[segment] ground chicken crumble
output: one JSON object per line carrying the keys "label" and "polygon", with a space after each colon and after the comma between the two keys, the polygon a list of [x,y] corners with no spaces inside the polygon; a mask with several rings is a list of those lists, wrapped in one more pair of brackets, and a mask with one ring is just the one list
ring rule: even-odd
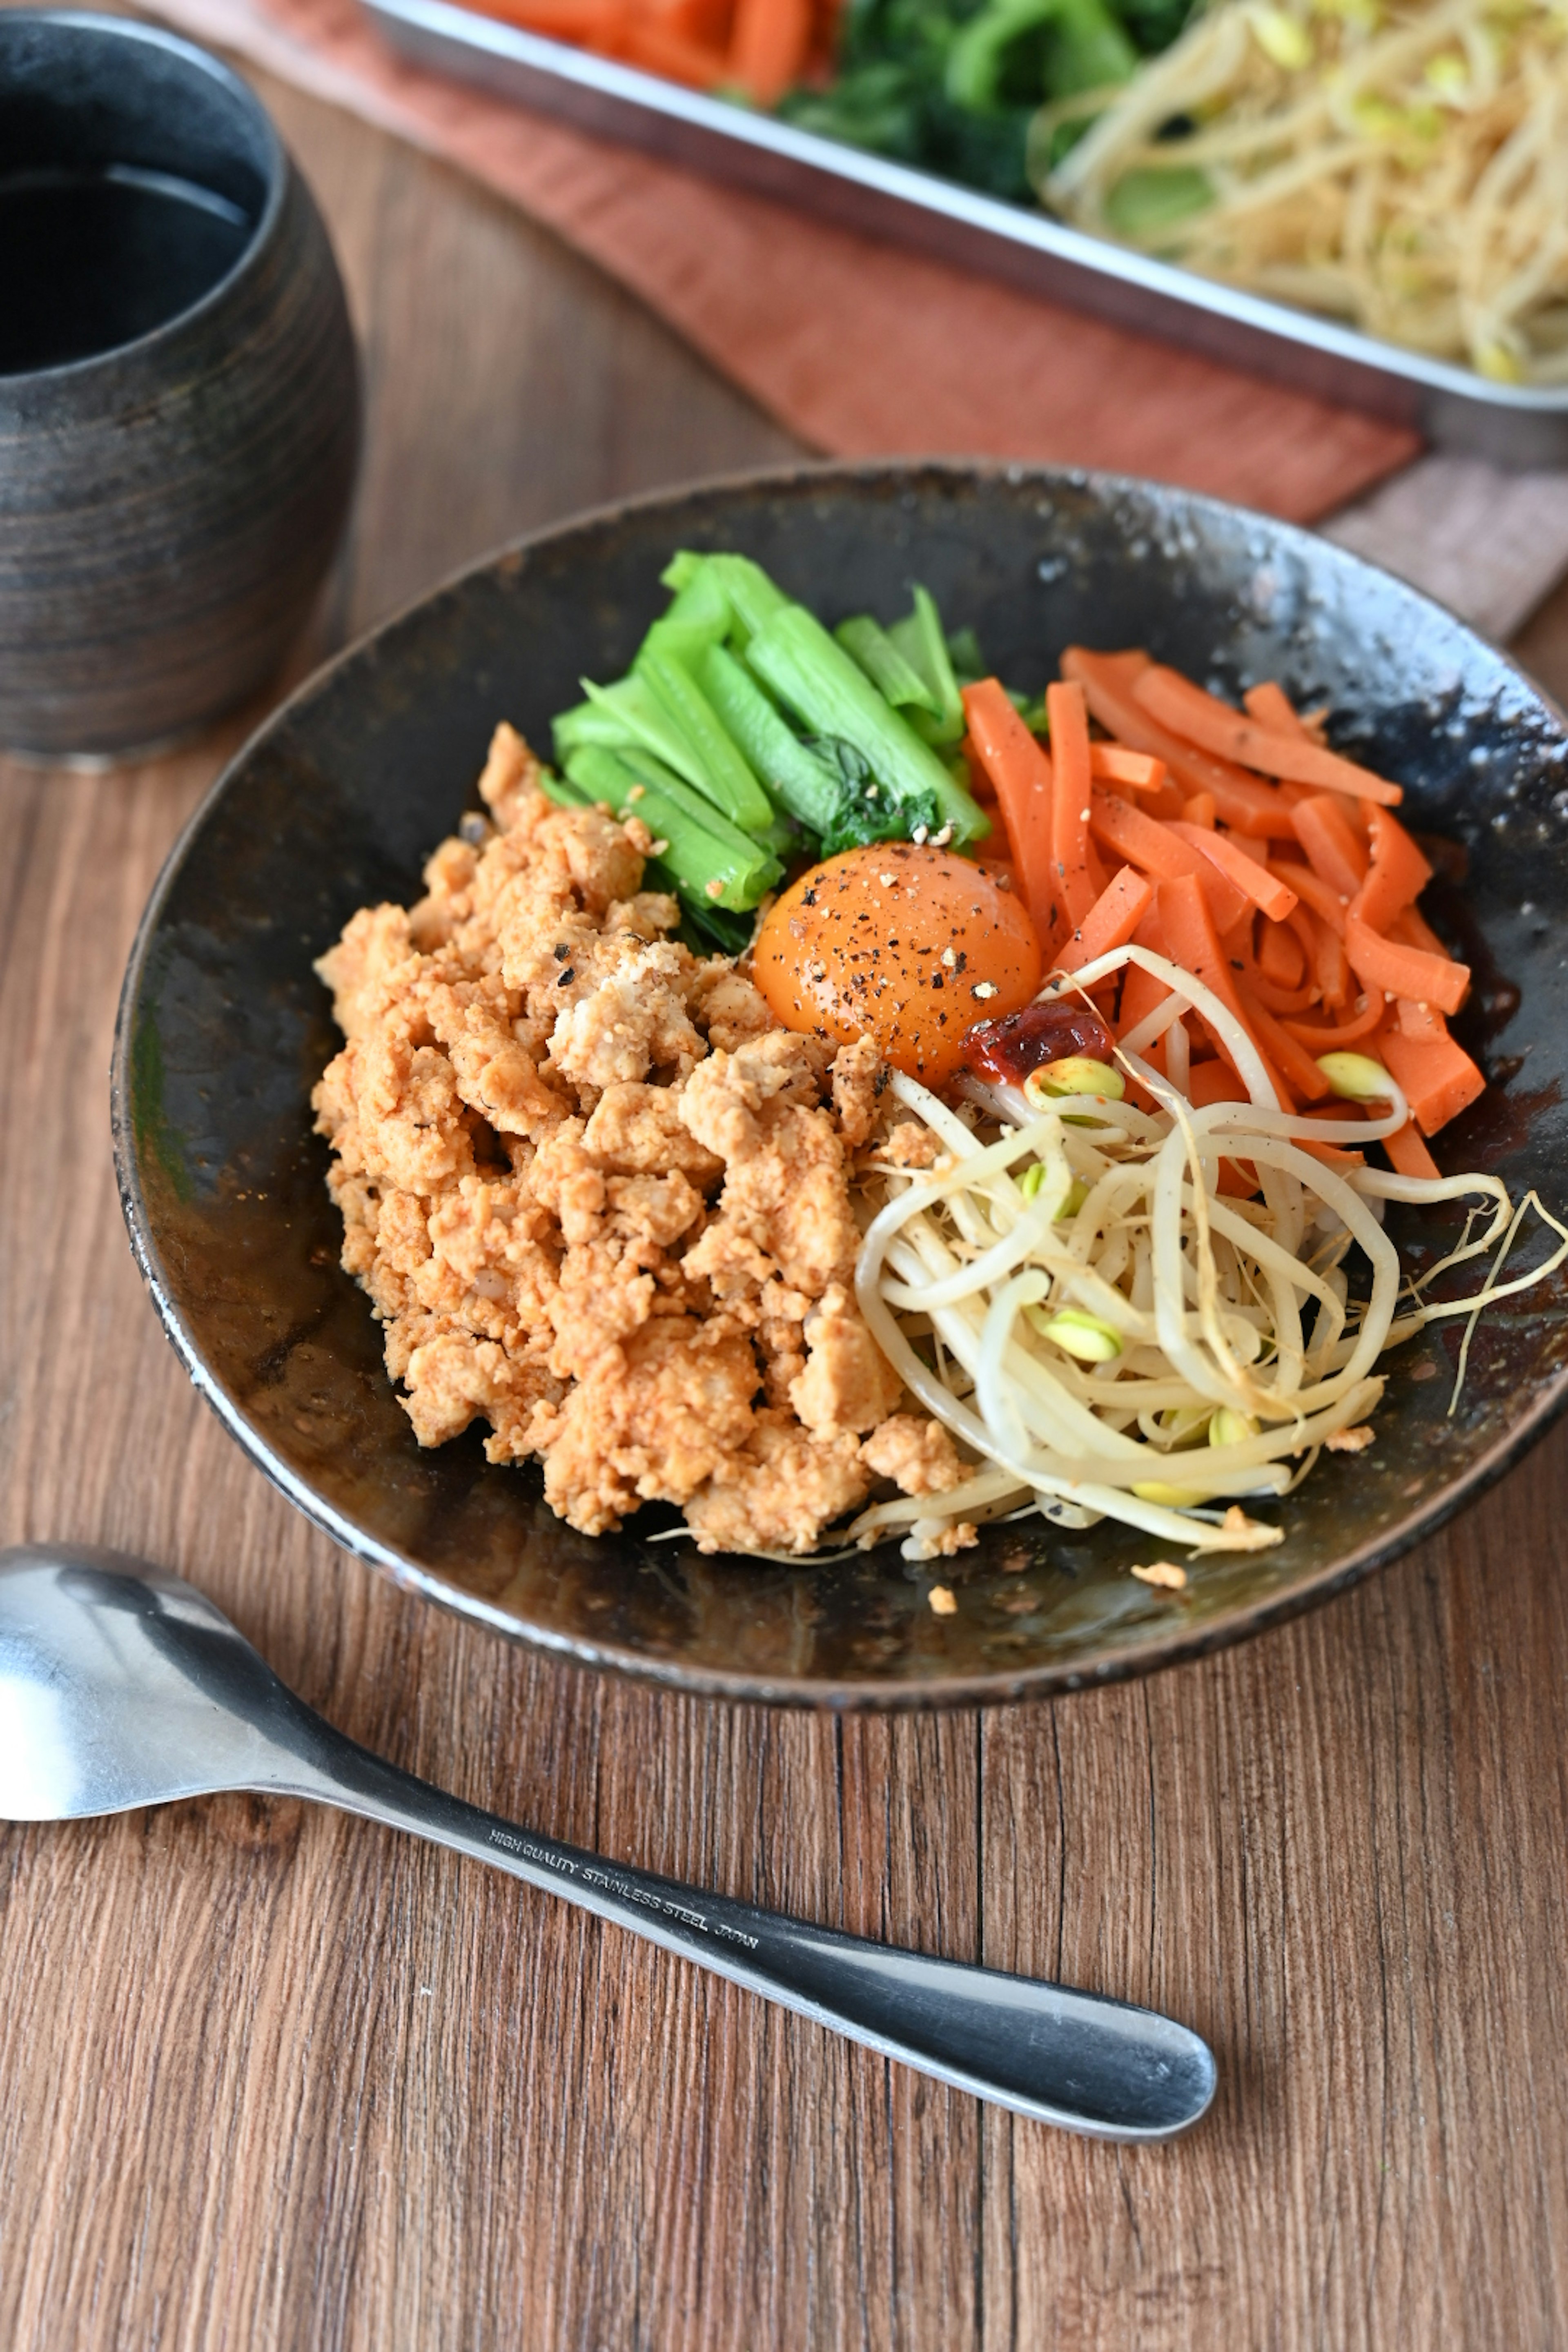
{"label": "ground chicken crumble", "polygon": [[385,1328],[385,1359],[420,1444],[437,1446],[482,1417],[493,1463],[542,1458],[548,1500],[574,1528],[598,1535],[652,1498],[680,1506],[701,1549],[806,1552],[882,1478],[916,1496],[951,1489],[964,1468],[941,1424],[900,1408],[900,1385],[861,1318],[852,1287],[859,1236],[848,1194],[853,1156],[881,1140],[890,1160],[919,1162],[918,1129],[882,1130],[880,1066],[870,1040],[841,1046],[777,1028],[763,998],[729,958],[699,959],[676,939],[677,902],[640,887],[651,837],[638,820],[554,806],[537,786],[538,764],[512,729],[499,729],[479,788],[490,814],[435,851],[417,905],[361,909],[319,966],[346,1041],[315,1088],[316,1123],[333,1149],[329,1185],[345,1220],[343,1259]]}

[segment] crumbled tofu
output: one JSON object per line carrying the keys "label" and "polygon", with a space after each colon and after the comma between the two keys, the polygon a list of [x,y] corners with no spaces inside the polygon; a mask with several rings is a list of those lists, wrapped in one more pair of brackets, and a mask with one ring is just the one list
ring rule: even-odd
{"label": "crumbled tofu", "polygon": [[1184,1591],[1188,1582],[1187,1570],[1180,1565],[1164,1560],[1157,1560],[1147,1564],[1131,1566],[1131,1574],[1140,1581],[1157,1588],[1173,1591]]}
{"label": "crumbled tofu", "polygon": [[[886,1475],[921,1494],[955,1483],[963,1471],[944,1430],[899,1408],[902,1386],[861,1316],[852,1285],[860,1235],[850,1200],[853,1158],[879,1127],[885,1072],[870,1041],[841,1045],[775,1027],[767,1002],[729,958],[697,958],[676,938],[677,901],[642,887],[645,861],[659,845],[637,814],[556,806],[541,789],[539,761],[512,729],[498,729],[479,789],[489,812],[434,852],[416,906],[362,908],[320,963],[345,1041],[317,1085],[313,1108],[334,1156],[328,1183],[344,1221],[343,1264],[365,1289],[417,1441],[435,1447],[482,1420],[491,1462],[541,1461],[549,1503],[575,1528],[598,1535],[653,1499],[683,1508],[701,1549],[805,1553]],[[930,1556],[958,1549],[974,1531],[939,1523]]]}

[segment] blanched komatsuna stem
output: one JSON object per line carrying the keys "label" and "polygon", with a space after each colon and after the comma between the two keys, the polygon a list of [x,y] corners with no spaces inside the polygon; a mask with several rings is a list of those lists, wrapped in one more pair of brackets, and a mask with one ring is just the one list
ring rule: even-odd
{"label": "blanched komatsuna stem", "polygon": [[689,668],[675,656],[644,646],[634,664],[633,677],[644,684],[672,725],[691,747],[696,756],[694,782],[733,825],[754,838],[766,836],[775,822],[773,806]]}
{"label": "blanched komatsuna stem", "polygon": [[770,794],[811,831],[821,836],[833,822],[840,788],[837,775],[795,735],[785,720],[740,662],[722,646],[712,646],[704,653],[698,670],[699,681],[719,719]]}
{"label": "blanched komatsuna stem", "polygon": [[568,782],[592,803],[605,803],[622,817],[636,814],[668,845],[659,858],[681,893],[697,901],[742,910],[754,906],[783,871],[771,855],[725,820],[721,813],[649,753],[629,746],[617,752],[590,743],[569,754],[564,772]]}
{"label": "blanched komatsuna stem", "polygon": [[984,837],[991,824],[971,795],[955,782],[942,760],[886,701],[859,667],[804,606],[790,605],[764,624],[745,649],[745,664],[812,734],[838,739],[853,747],[893,803],[933,804],[940,826],[952,826],[952,840],[960,845]]}

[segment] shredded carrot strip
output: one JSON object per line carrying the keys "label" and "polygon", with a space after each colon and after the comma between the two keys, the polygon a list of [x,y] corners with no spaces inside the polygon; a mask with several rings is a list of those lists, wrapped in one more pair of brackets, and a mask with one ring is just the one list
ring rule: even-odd
{"label": "shredded carrot strip", "polygon": [[1394,1002],[1391,1008],[1394,1025],[1405,1034],[1422,1042],[1447,1039],[1449,1034],[1446,1016],[1427,1003],[1400,999]]}
{"label": "shredded carrot strip", "polygon": [[1384,931],[1413,905],[1432,877],[1433,868],[1405,828],[1386,811],[1373,807],[1369,817],[1371,860],[1364,880],[1352,902],[1352,910],[1374,930]]}
{"label": "shredded carrot strip", "polygon": [[1246,1101],[1249,1099],[1246,1087],[1225,1061],[1217,1057],[1192,1064],[1190,1067],[1187,1098],[1196,1108],[1204,1108],[1219,1101]]}
{"label": "shredded carrot strip", "polygon": [[1260,910],[1277,923],[1285,920],[1296,902],[1296,895],[1268,868],[1234,845],[1230,836],[1183,820],[1172,821],[1169,829],[1217,867]]}
{"label": "shredded carrot strip", "polygon": [[1292,861],[1270,860],[1270,872],[1296,894],[1317,917],[1338,933],[1342,933],[1347,917],[1347,899],[1313,869],[1301,866]]}
{"label": "shredded carrot strip", "polygon": [[1299,1015],[1321,1001],[1321,992],[1315,981],[1293,990],[1279,990],[1264,978],[1255,961],[1249,961],[1243,959],[1241,974],[1252,993],[1272,1013],[1280,1017]]}
{"label": "shredded carrot strip", "polygon": [[1384,1147],[1392,1165],[1397,1172],[1412,1177],[1436,1180],[1441,1173],[1413,1120],[1407,1123],[1384,1140]]}
{"label": "shredded carrot strip", "polygon": [[1246,690],[1242,698],[1247,712],[1258,725],[1272,734],[1299,737],[1308,740],[1307,730],[1290,701],[1276,681],[1264,681]]}
{"label": "shredded carrot strip", "polygon": [[1312,1055],[1299,1044],[1287,1026],[1271,1015],[1243,982],[1238,980],[1237,991],[1247,1028],[1255,1040],[1285,1077],[1292,1091],[1304,1102],[1318,1102],[1332,1091]]}
{"label": "shredded carrot strip", "polygon": [[1090,712],[1100,726],[1121,743],[1161,758],[1188,796],[1206,790],[1213,794],[1218,818],[1237,832],[1279,838],[1293,837],[1293,818],[1276,790],[1236,765],[1212,758],[1153,719],[1134,698],[1133,685],[1150,665],[1142,655],[1100,655],[1077,646],[1067,649],[1061,664],[1063,675],[1082,684]]}
{"label": "shredded carrot strip", "polygon": [[1293,924],[1275,925],[1264,919],[1259,926],[1264,944],[1271,946],[1274,940],[1285,940],[1296,960],[1292,984],[1281,987],[1270,979],[1251,940],[1245,934],[1231,945],[1232,959],[1253,992],[1275,1014],[1300,1014],[1321,1000],[1316,979],[1309,970],[1306,952],[1297,936]]}
{"label": "shredded carrot strip", "polygon": [[1249,898],[1223,870],[1173,829],[1116,795],[1096,791],[1091,804],[1091,822],[1095,835],[1121,858],[1162,880],[1187,875],[1197,879],[1208,901],[1216,929],[1224,937],[1246,915]]}
{"label": "shredded carrot strip", "polygon": [[729,72],[760,108],[773,108],[800,78],[809,50],[812,25],[810,0],[738,0],[729,58]]}
{"label": "shredded carrot strip", "polygon": [[1385,1018],[1386,1001],[1381,990],[1369,986],[1364,992],[1364,1004],[1349,1021],[1336,1024],[1317,1024],[1286,1016],[1283,1026],[1314,1055],[1341,1049],[1374,1035]]}
{"label": "shredded carrot strip", "polygon": [[1054,778],[1051,850],[1054,890],[1070,929],[1081,929],[1104,886],[1103,873],[1097,877],[1090,836],[1092,783],[1088,710],[1081,687],[1070,681],[1049,685],[1046,698]]}
{"label": "shredded carrot strip", "polygon": [[[1288,918],[1306,950],[1309,967],[1323,1004],[1335,1011],[1347,1002],[1350,991],[1350,970],[1339,930],[1314,909],[1300,904]],[[1309,877],[1316,885],[1319,877]]]}
{"label": "shredded carrot strip", "polygon": [[1080,926],[1077,927],[1056,960],[1059,968],[1069,972],[1096,958],[1129,942],[1153,900],[1155,886],[1131,866],[1123,866],[1107,885]]}
{"label": "shredded carrot strip", "polygon": [[1050,759],[1026,725],[997,679],[991,677],[963,688],[963,696],[971,742],[979,762],[994,787],[1023,887],[1023,895],[1043,947],[1048,954],[1056,898],[1051,875],[1053,773]]}
{"label": "shredded carrot strip", "polygon": [[1450,950],[1426,922],[1416,907],[1411,906],[1406,908],[1386,926],[1386,936],[1405,945],[1450,961]]}
{"label": "shredded carrot strip", "polygon": [[731,14],[730,0],[643,0],[643,10],[649,18],[710,50],[722,53],[727,47]]}
{"label": "shredded carrot strip", "polygon": [[621,52],[626,59],[668,79],[698,89],[714,89],[731,78],[731,68],[723,54],[691,38],[676,26],[653,16],[630,15],[621,37]]}
{"label": "shredded carrot strip", "polygon": [[1470,982],[1469,967],[1380,936],[1353,914],[1346,919],[1344,929],[1345,954],[1362,982],[1380,987],[1385,994],[1432,1004],[1447,1014],[1457,1012],[1463,1003]]}
{"label": "shredded carrot strip", "polygon": [[1436,1133],[1482,1092],[1486,1083],[1483,1074],[1456,1041],[1445,1034],[1426,1039],[1412,1037],[1397,1027],[1389,1029],[1380,1041],[1383,1059],[1406,1096],[1413,1119],[1426,1136]]}
{"label": "shredded carrot strip", "polygon": [[[1115,1027],[1119,1039],[1136,1027],[1168,999],[1172,992],[1157,978],[1135,965],[1127,968]],[[1132,936],[1136,944],[1149,948],[1154,953],[1169,957],[1170,951],[1163,926],[1158,921],[1157,899],[1147,908]]]}
{"label": "shredded carrot strip", "polygon": [[1090,772],[1096,779],[1119,784],[1131,791],[1159,793],[1165,783],[1167,772],[1163,761],[1152,755],[1129,749],[1119,743],[1095,741],[1090,744]]}
{"label": "shredded carrot strip", "polygon": [[1296,835],[1315,872],[1348,902],[1359,892],[1367,874],[1366,848],[1346,820],[1339,795],[1319,794],[1305,799],[1295,806]]}
{"label": "shredded carrot strip", "polygon": [[[1233,970],[1220,944],[1206,900],[1196,877],[1185,875],[1160,882],[1156,895],[1157,914],[1169,943],[1170,959],[1208,986],[1243,1026],[1250,1030],[1283,1102],[1288,1105],[1294,1099],[1267,1044],[1259,1039],[1242,1003]],[[1232,1058],[1222,1038],[1216,1035],[1213,1043],[1228,1062]]]}
{"label": "shredded carrot strip", "polygon": [[1133,691],[1136,701],[1157,723],[1217,758],[1274,777],[1348,793],[1392,806],[1403,801],[1402,788],[1296,734],[1272,734],[1169,668],[1152,663],[1139,674]]}
{"label": "shredded carrot strip", "polygon": [[[1306,958],[1298,936],[1285,919],[1266,920],[1259,926],[1257,948],[1257,964],[1262,978],[1275,987],[1289,992],[1301,988],[1306,971]],[[1291,892],[1291,907],[1297,903]]]}
{"label": "shredded carrot strip", "polygon": [[630,12],[621,0],[482,0],[479,12],[560,40],[601,47],[617,47]]}
{"label": "shredded carrot strip", "polygon": [[[1475,1099],[1486,1082],[1443,1018],[1463,1003],[1471,977],[1426,924],[1415,903],[1433,873],[1430,860],[1390,812],[1401,791],[1325,749],[1311,714],[1298,714],[1272,680],[1247,689],[1245,716],[1138,652],[1105,655],[1071,647],[1047,697],[1051,755],[1031,736],[994,678],[964,689],[968,757],[980,789],[993,788],[1024,892],[1059,970],[1072,971],[1131,939],[1164,956],[1212,989],[1253,1040],[1285,1107],[1322,1104],[1321,1117],[1344,1118],[1318,1059],[1353,1046],[1384,1062],[1410,1100],[1412,1120],[1388,1146],[1394,1166],[1427,1176],[1434,1166],[1422,1140]],[[1239,1098],[1244,1092],[1225,1041],[1191,1015],[1187,1088],[1194,1105]],[[1104,1015],[1124,1037],[1168,999],[1165,986],[1133,966],[1100,992]],[[1335,1166],[1364,1165],[1363,1152],[1309,1140],[1304,1148]],[[1256,1171],[1225,1162],[1220,1189],[1246,1195],[1256,1190]],[[1162,1076],[1179,1064],[1159,1039],[1148,1057]],[[1121,861],[1107,881],[1096,841]],[[1090,716],[1116,740],[1090,742]]]}

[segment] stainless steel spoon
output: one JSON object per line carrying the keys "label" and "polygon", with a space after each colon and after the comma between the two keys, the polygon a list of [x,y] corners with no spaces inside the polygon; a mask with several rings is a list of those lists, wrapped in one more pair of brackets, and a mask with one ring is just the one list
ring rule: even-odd
{"label": "stainless steel spoon", "polygon": [[1096,1995],[877,1945],[625,1866],[514,1826],[430,1787],[348,1739],[297,1699],[212,1602],[182,1580],[122,1556],[84,1547],[29,1546],[0,1553],[0,1818],[19,1822],[77,1819],[224,1790],[278,1792],[318,1800],[427,1838],[498,1866],[926,2074],[1027,2116],[1103,2139],[1154,2142],[1185,2131],[1209,2106],[1216,2080],[1213,2053],[1197,2035],[1157,2013]]}

